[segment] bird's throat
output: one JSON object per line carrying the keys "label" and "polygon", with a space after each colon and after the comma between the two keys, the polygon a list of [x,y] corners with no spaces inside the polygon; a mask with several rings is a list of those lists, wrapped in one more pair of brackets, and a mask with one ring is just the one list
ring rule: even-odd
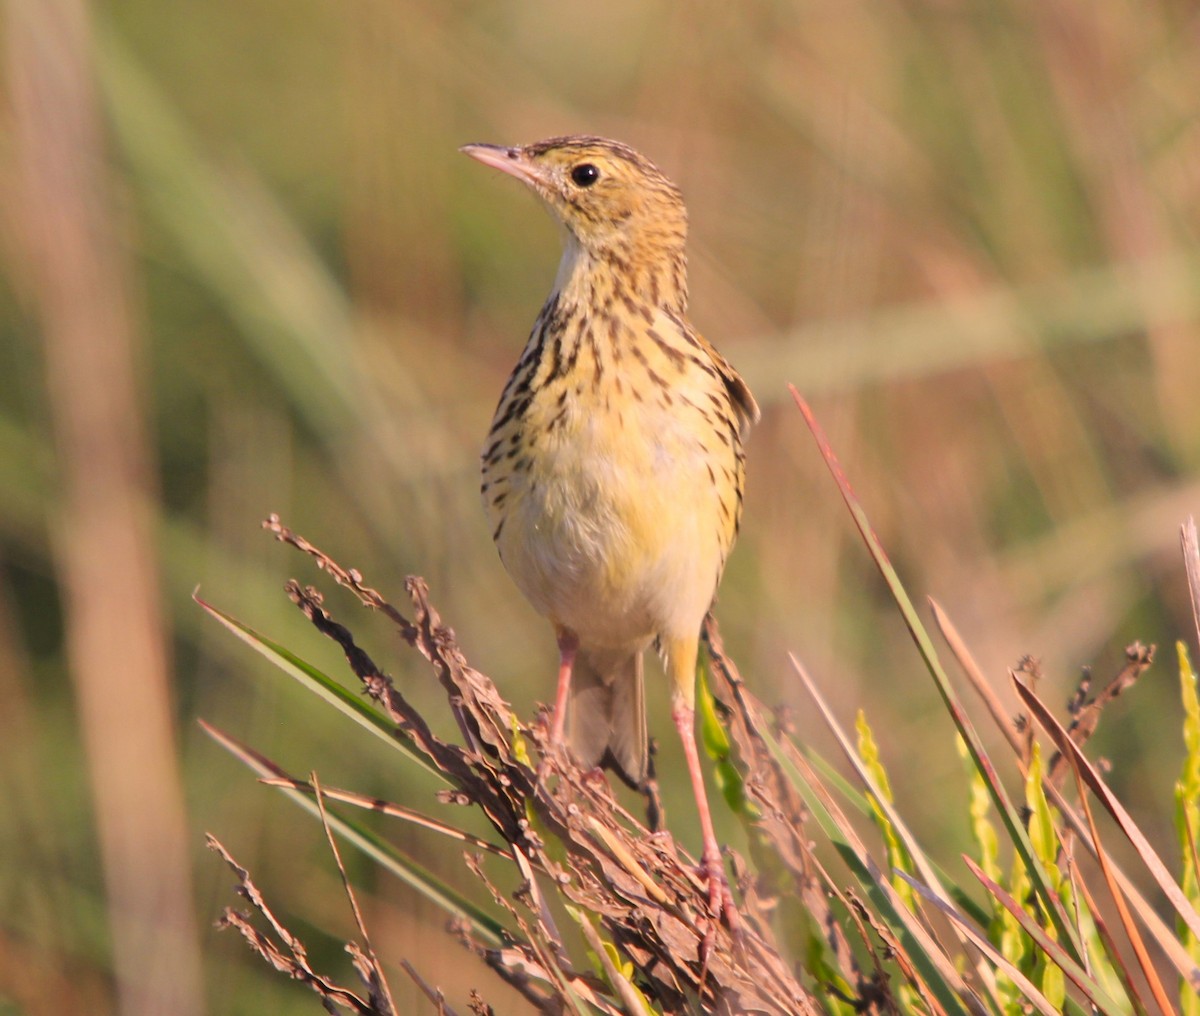
{"label": "bird's throat", "polygon": [[611,309],[619,302],[626,304],[632,302],[682,315],[686,312],[687,298],[686,256],[682,250],[663,251],[655,245],[629,243],[608,245],[597,249],[586,247],[568,230],[553,290],[561,304],[572,306]]}

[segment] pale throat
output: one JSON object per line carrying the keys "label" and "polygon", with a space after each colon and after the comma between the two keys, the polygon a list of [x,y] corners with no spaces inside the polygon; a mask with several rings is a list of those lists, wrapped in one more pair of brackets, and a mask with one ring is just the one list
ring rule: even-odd
{"label": "pale throat", "polygon": [[664,250],[656,245],[646,245],[650,250],[631,245],[627,248],[614,248],[609,256],[588,249],[568,230],[564,229],[564,247],[554,283],[554,293],[558,294],[561,303],[578,307],[597,307],[611,301],[617,288],[622,288],[630,295],[652,305],[681,315],[686,312],[687,298],[686,257],[681,249]]}

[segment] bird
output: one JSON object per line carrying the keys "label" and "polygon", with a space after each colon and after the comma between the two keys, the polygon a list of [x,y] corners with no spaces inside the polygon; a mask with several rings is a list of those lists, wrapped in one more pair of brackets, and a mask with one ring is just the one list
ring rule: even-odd
{"label": "bird", "polygon": [[744,440],[761,413],[742,377],[687,319],[687,213],[680,189],[647,158],[624,143],[593,135],[571,135],[515,146],[468,144],[463,153],[524,183],[544,203],[563,230],[563,251],[556,278],[501,396],[482,452],[482,499],[502,563],[527,601],[554,625],[559,656],[558,680],[550,727],[551,746],[568,745],[584,766],[609,768],[633,788],[644,787],[650,770],[643,673],[643,653],[657,645],[670,683],[672,717],[683,746],[704,840],[701,864],[711,917],[734,928],[737,918],[712,820],[695,738],[695,691],[700,632],[740,525],[745,475]]}

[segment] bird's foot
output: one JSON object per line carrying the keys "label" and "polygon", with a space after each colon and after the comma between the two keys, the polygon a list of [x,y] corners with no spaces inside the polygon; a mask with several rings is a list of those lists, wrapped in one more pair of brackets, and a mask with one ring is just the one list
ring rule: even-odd
{"label": "bird's foot", "polygon": [[602,782],[607,783],[607,777],[602,766],[596,765],[583,771],[583,779],[587,782],[597,784]]}
{"label": "bird's foot", "polygon": [[710,848],[706,846],[699,869],[700,878],[707,884],[709,920],[701,945],[700,954],[703,969],[707,968],[708,960],[715,945],[718,927],[723,919],[731,934],[735,948],[741,948],[743,932],[742,920],[736,908],[727,878],[719,848],[714,842]]}

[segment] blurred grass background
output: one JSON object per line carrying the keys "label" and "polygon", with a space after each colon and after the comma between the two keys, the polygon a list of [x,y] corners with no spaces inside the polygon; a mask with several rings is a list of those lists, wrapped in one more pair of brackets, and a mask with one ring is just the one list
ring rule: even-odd
{"label": "blurred grass background", "polygon": [[[229,899],[227,873],[202,850],[202,830],[218,832],[273,898],[320,927],[299,926],[325,967],[341,967],[338,937],[354,934],[318,829],[205,740],[192,721],[201,715],[301,773],[429,809],[429,789],[206,621],[189,599],[196,584],[211,601],[333,671],[339,662],[280,594],[284,578],[315,579],[257,526],[271,511],[398,600],[404,574],[421,573],[475,665],[493,675],[525,714],[551,694],[554,640],[502,573],[477,504],[477,454],[499,391],[554,275],[559,239],[530,196],[455,152],[466,141],[516,142],[586,130],[639,147],[682,185],[691,213],[692,319],[744,373],[766,413],[750,447],[746,518],[717,608],[728,645],[760,698],[796,702],[785,652],[800,654],[845,715],[866,706],[910,821],[954,857],[965,787],[950,738],[927,728],[935,697],[784,390],[790,380],[812,399],[910,590],[937,596],[1005,695],[1005,670],[1027,651],[1042,659],[1049,699],[1064,701],[1086,663],[1107,677],[1133,638],[1165,644],[1192,634],[1176,526],[1200,505],[1200,11],[1179,0],[911,0],[905,3],[425,2],[8,0],[0,141],[4,273],[0,313],[0,1012],[312,1012],[311,999],[271,976],[210,922]],[[1175,682],[1165,666],[1108,716],[1095,742],[1136,818],[1167,844],[1171,781],[1180,757]],[[471,986],[508,998],[441,930],[440,915],[351,857],[382,956],[407,956],[460,1006]],[[427,673],[385,627],[333,593],[329,604],[430,714],[444,716]],[[698,843],[663,694],[650,694],[672,829]],[[465,885],[459,854],[430,837],[391,827],[428,866]]]}

